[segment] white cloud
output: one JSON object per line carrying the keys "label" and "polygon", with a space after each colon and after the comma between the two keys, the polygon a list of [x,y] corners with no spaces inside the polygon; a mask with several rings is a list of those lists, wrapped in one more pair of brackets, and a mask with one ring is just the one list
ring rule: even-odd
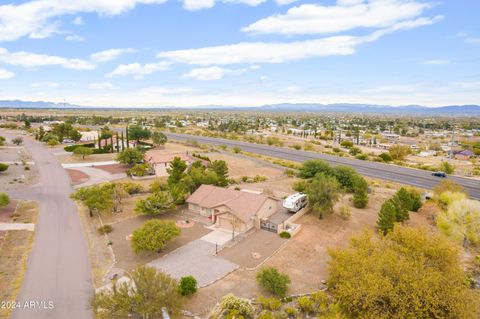
{"label": "white cloud", "polygon": [[221,79],[226,75],[239,75],[245,73],[247,69],[231,69],[223,68],[216,66],[212,67],[194,69],[190,71],[182,76],[184,78],[190,78],[199,80],[204,81],[217,80]]}
{"label": "white cloud", "polygon": [[430,65],[443,65],[448,64],[451,62],[448,60],[438,59],[434,59],[432,60],[428,60],[423,62],[423,64]]}
{"label": "white cloud", "polygon": [[119,89],[111,83],[107,82],[101,82],[99,83],[90,83],[88,86],[89,89],[96,90],[104,90]]}
{"label": "white cloud", "polygon": [[63,15],[72,15],[80,13],[95,13],[109,16],[121,14],[134,8],[139,4],[161,4],[167,0],[79,0],[75,1],[71,0],[32,0],[17,4],[10,4],[0,5],[0,41],[11,41],[16,40],[24,36],[28,36],[32,38],[45,38],[57,32],[57,22],[51,20]]}
{"label": "white cloud", "polygon": [[96,62],[107,62],[113,60],[122,55],[135,52],[137,50],[135,50],[131,48],[124,48],[122,49],[109,49],[94,53],[91,55],[91,59]]}
{"label": "white cloud", "polygon": [[311,34],[324,34],[341,32],[359,28],[386,28],[402,21],[415,18],[421,15],[425,9],[430,8],[431,4],[414,0],[392,0],[348,1],[343,0],[332,6],[324,6],[317,4],[305,4],[289,9],[286,14],[276,14],[257,21],[241,30],[251,34],[279,34],[288,35]]}
{"label": "white cloud", "polygon": [[65,37],[65,40],[69,41],[82,42],[85,40],[84,38],[77,35],[76,35],[72,34],[74,35],[69,35]]}
{"label": "white cloud", "polygon": [[230,3],[235,4],[243,4],[251,6],[257,6],[267,1],[265,0],[182,0],[183,2],[183,7],[187,10],[195,10],[206,9],[211,8],[215,6],[216,2]]}
{"label": "white cloud", "polygon": [[0,62],[4,63],[23,67],[28,68],[34,68],[43,66],[56,65],[61,66],[66,69],[81,70],[91,70],[95,69],[95,65],[90,62],[84,60],[72,58],[72,59],[58,56],[39,54],[27,52],[26,51],[10,52],[7,49],[0,47]]}
{"label": "white cloud", "polygon": [[71,22],[75,25],[83,25],[84,23],[83,18],[80,16],[78,16]]}
{"label": "white cloud", "polygon": [[8,79],[12,78],[15,74],[14,73],[7,70],[3,69],[0,68],[0,79]]}
{"label": "white cloud", "polygon": [[133,75],[135,79],[140,79],[149,74],[160,71],[167,70],[171,63],[164,61],[154,63],[148,63],[143,65],[138,63],[124,64],[118,66],[111,72],[106,75],[107,78],[119,77],[122,76]]}
{"label": "white cloud", "polygon": [[201,48],[160,52],[157,57],[171,62],[205,66],[209,65],[248,64],[273,63],[282,63],[310,58],[339,55],[350,55],[355,53],[356,47],[362,44],[375,41],[387,34],[398,31],[411,29],[421,26],[430,25],[442,19],[440,16],[433,18],[419,18],[415,20],[402,21],[387,28],[378,30],[366,36],[334,36],[318,39],[289,42],[244,42],[235,44]]}
{"label": "white cloud", "polygon": [[59,85],[59,83],[55,82],[35,82],[30,84],[30,87],[35,88],[57,88]]}

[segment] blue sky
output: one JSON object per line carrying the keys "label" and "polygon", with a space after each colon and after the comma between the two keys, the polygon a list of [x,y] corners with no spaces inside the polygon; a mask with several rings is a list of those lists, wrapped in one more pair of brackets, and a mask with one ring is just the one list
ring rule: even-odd
{"label": "blue sky", "polygon": [[457,104],[480,104],[480,1],[464,0],[340,0],[336,1],[250,0],[56,0],[7,1],[0,3],[0,99],[41,100],[85,105],[138,107],[143,106],[258,105],[274,103],[366,103],[400,105],[418,104],[430,106]]}

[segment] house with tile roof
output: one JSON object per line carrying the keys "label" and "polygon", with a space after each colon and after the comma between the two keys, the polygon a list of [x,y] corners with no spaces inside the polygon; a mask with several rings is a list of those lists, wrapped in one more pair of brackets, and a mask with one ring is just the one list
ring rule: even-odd
{"label": "house with tile roof", "polygon": [[281,208],[281,202],[277,199],[267,195],[231,189],[228,189],[210,185],[202,185],[186,200],[189,210],[200,215],[208,218],[219,228],[227,230],[234,230],[240,232],[245,232],[253,228],[260,228],[260,221],[273,215]]}

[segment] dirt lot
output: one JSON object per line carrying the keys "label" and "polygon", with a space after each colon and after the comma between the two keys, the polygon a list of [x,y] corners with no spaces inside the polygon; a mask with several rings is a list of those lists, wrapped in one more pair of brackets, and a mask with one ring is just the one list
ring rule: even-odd
{"label": "dirt lot", "polygon": [[237,178],[243,176],[248,176],[252,177],[256,175],[261,175],[265,176],[270,179],[279,177],[283,175],[283,170],[278,168],[273,167],[267,163],[253,158],[252,159],[244,157],[227,154],[217,153],[208,153],[208,157],[212,160],[223,160],[228,163],[229,173],[229,177]]}
{"label": "dirt lot", "polygon": [[85,173],[78,170],[72,169],[66,169],[66,170],[69,175],[71,182],[72,185],[78,185],[84,183],[89,180],[89,176]]}
{"label": "dirt lot", "polygon": [[25,184],[31,184],[35,182],[36,178],[36,173],[35,166],[27,163],[31,160],[28,154],[23,147],[8,148],[6,147],[0,147],[0,162],[9,164],[9,168],[0,174],[0,191],[5,191],[14,189]]}
{"label": "dirt lot", "polygon": [[10,222],[17,206],[17,201],[13,200],[10,200],[10,202],[7,206],[0,208],[0,221],[1,223]]}
{"label": "dirt lot", "polygon": [[[152,219],[152,217],[144,216],[138,216],[112,225],[114,231],[108,235],[113,244],[112,247],[115,254],[117,263],[115,265],[116,268],[120,268],[126,270],[130,270],[142,264],[147,263],[164,255],[190,242],[203,236],[211,231],[201,224],[195,223],[193,227],[186,228],[182,228],[181,235],[168,244],[165,250],[160,253],[149,253],[135,254],[131,247],[131,241],[126,238],[136,229],[141,227],[145,221]],[[169,214],[169,215],[157,217],[158,219],[178,221],[180,216],[173,214]]]}
{"label": "dirt lot", "polygon": [[281,238],[275,233],[263,230],[258,230],[232,247],[223,249],[218,255],[244,268],[254,268],[261,264],[284,244],[286,240]]}
{"label": "dirt lot", "polygon": [[87,156],[83,159],[79,156],[71,155],[67,154],[63,155],[58,155],[57,158],[59,162],[63,164],[70,163],[79,163],[100,162],[111,161],[116,159],[117,153],[109,153],[105,154],[95,154]]}
{"label": "dirt lot", "polygon": [[[8,231],[0,233],[0,300],[7,301],[15,300],[17,294],[22,282],[26,268],[27,258],[30,252],[32,245],[34,233],[30,231],[23,230],[19,231]],[[36,203],[29,201],[23,201],[18,204],[16,212],[17,218],[16,222],[35,222],[38,210]],[[0,317],[7,318],[10,312],[8,309],[0,309]]]}
{"label": "dirt lot", "polygon": [[[374,229],[381,204],[395,192],[395,188],[374,187],[374,192],[371,196],[367,209],[355,209],[350,202],[351,195],[345,196],[335,207],[335,212],[343,205],[347,205],[351,208],[352,216],[350,220],[344,221],[334,213],[322,220],[310,215],[304,216],[297,222],[303,226],[300,232],[281,247],[279,251],[266,261],[264,265],[277,267],[281,271],[287,273],[292,281],[290,293],[304,293],[321,288],[321,281],[327,279],[328,273],[328,247],[344,247],[350,238],[364,229]],[[186,309],[199,314],[206,314],[223,295],[230,293],[245,297],[256,297],[266,294],[259,289],[255,279],[256,270],[239,269],[217,282],[207,287],[203,288],[187,302]],[[427,225],[426,213],[411,213],[410,225]]]}

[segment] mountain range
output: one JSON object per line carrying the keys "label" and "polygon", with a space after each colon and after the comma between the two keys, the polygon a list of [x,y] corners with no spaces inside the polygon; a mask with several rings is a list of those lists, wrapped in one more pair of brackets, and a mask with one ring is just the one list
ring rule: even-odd
{"label": "mountain range", "polygon": [[336,113],[362,113],[399,114],[422,115],[463,115],[467,116],[480,115],[480,105],[453,105],[437,107],[429,107],[418,105],[394,106],[386,105],[341,103],[333,104],[301,103],[289,103],[265,105],[253,107],[212,105],[206,105],[194,107],[182,108],[173,106],[157,107],[143,107],[121,108],[113,106],[111,107],[81,106],[68,103],[57,103],[45,101],[0,100],[0,108],[19,109],[86,109],[90,108],[110,110],[118,109],[153,110],[151,109],[166,110],[232,110],[276,112],[313,112]]}

